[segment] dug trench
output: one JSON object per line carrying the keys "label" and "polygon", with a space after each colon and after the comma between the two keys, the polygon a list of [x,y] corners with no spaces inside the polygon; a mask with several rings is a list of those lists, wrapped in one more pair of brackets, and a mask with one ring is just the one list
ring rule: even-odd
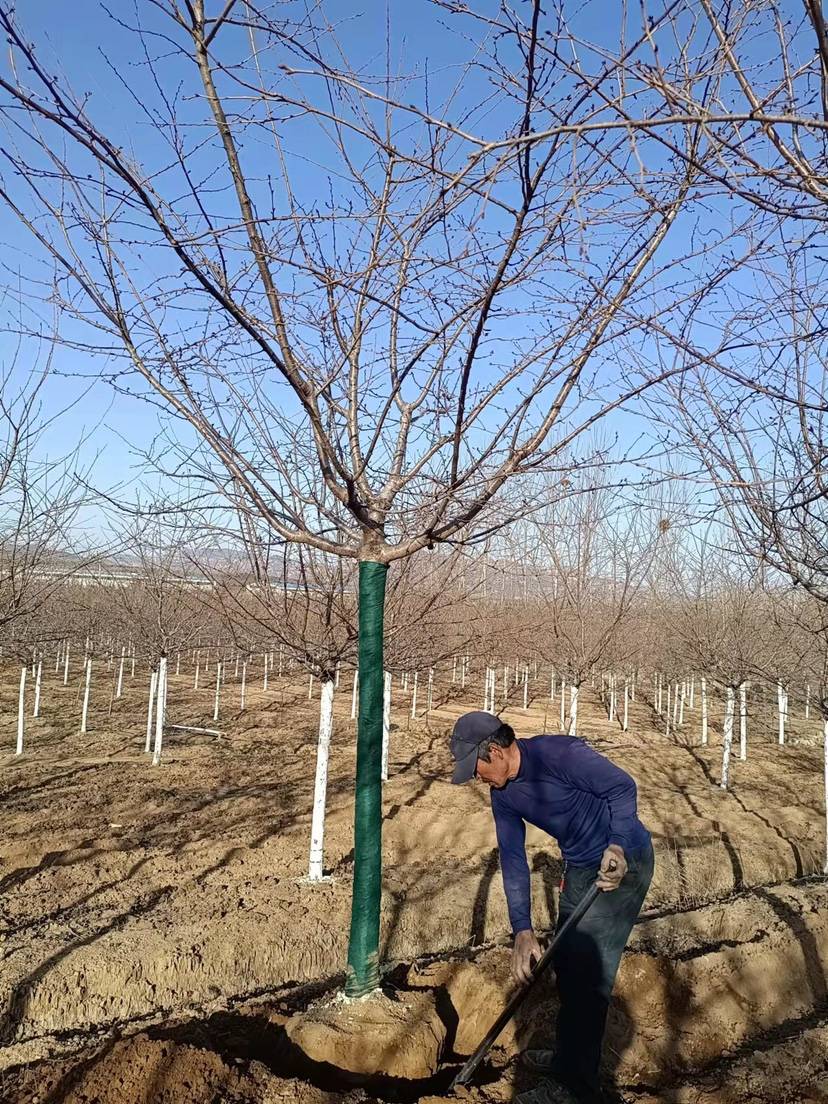
{"label": "dug trench", "polygon": [[[335,997],[342,978],[331,977],[270,997],[244,1001],[224,1010],[139,1027],[126,1025],[61,1057],[7,1069],[0,1082],[3,1104],[202,1104],[264,1104],[288,1100],[303,1104],[380,1100],[401,1104],[445,1098],[459,1065],[475,1048],[512,991],[507,946],[495,945],[459,953],[446,953],[397,964],[386,976],[383,997],[346,1004]],[[755,886],[711,905],[645,917],[636,925],[619,973],[608,1025],[605,1072],[620,1098],[649,1104],[661,1101],[729,1104],[826,1101],[828,1080],[828,881],[816,878],[767,887]],[[554,977],[543,978],[505,1031],[470,1087],[456,1090],[453,1096],[486,1104],[506,1104],[529,1082],[516,1056],[526,1046],[549,1044],[555,1005]],[[360,1060],[352,1061],[354,1044],[374,1050],[367,1060],[377,1072],[359,1072]],[[335,1029],[310,1037],[305,1026],[322,1021]]]}

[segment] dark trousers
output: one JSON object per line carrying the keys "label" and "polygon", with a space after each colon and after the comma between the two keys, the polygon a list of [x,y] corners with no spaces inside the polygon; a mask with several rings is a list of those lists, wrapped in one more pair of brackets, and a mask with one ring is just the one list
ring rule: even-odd
{"label": "dark trousers", "polygon": [[[582,1101],[600,1100],[599,1067],[609,1002],[622,953],[644,900],[652,878],[654,866],[653,851],[650,847],[627,856],[628,870],[617,890],[601,893],[577,926],[566,935],[554,955],[560,1004],[556,1033],[556,1076]],[[598,868],[567,865],[557,925],[563,922],[597,878]]]}

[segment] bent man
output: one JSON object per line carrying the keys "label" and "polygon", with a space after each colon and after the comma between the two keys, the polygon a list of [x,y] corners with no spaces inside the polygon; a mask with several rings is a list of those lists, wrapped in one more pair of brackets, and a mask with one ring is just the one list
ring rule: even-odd
{"label": "bent man", "polygon": [[525,822],[533,824],[557,839],[565,864],[558,920],[559,927],[594,883],[603,891],[579,923],[565,936],[554,957],[560,1003],[555,1050],[527,1050],[523,1056],[524,1063],[543,1078],[535,1088],[518,1096],[519,1104],[559,1104],[574,1100],[595,1104],[602,1100],[598,1074],[609,1002],[622,952],[645,898],[653,874],[653,852],[650,835],[637,816],[636,785],[631,777],[580,739],[564,735],[543,735],[517,740],[511,727],[490,713],[477,711],[462,715],[455,724],[450,745],[455,764],[452,782],[461,783],[477,778],[490,786],[502,875],[514,940],[512,971],[516,980],[525,983],[542,952],[533,931],[530,910],[530,873],[525,851]]}

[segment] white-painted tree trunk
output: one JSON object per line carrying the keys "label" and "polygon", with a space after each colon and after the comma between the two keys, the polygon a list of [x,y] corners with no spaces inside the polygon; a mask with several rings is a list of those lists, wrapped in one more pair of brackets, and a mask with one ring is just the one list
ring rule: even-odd
{"label": "white-painted tree trunk", "polygon": [[452,669],[452,674],[451,681],[453,685],[456,682],[457,668],[457,657],[456,654],[453,658]]}
{"label": "white-painted tree trunk", "polygon": [[810,716],[810,684],[806,684],[805,705],[804,716],[807,721]]}
{"label": "white-painted tree trunk", "polygon": [[240,658],[237,652],[235,659],[234,679],[238,679],[239,675],[239,668]]}
{"label": "white-painted tree trunk", "polygon": [[337,689],[339,688],[340,680],[340,664],[341,663],[337,662],[335,670],[335,675],[334,688]]}
{"label": "white-painted tree trunk", "polygon": [[708,745],[708,701],[706,684],[706,680],[703,676],[700,680],[701,708],[701,745]]}
{"label": "white-painted tree trunk", "polygon": [[90,696],[92,667],[92,657],[87,655],[85,670],[85,680],[81,722],[80,733],[86,735],[87,729],[89,700]]}
{"label": "white-painted tree trunk", "polygon": [[268,653],[265,652],[263,656],[263,691],[267,692],[268,686],[269,664],[269,658]]}
{"label": "white-painted tree trunk", "polygon": [[200,656],[197,651],[196,658],[194,677],[194,690],[198,690],[199,686],[200,666]]}
{"label": "white-painted tree trunk", "polygon": [[333,707],[335,684],[330,680],[324,680],[321,685],[320,704],[320,712],[311,832],[308,878],[310,882],[320,882],[323,878],[324,836],[327,781],[330,746],[333,728]]}
{"label": "white-painted tree trunk", "polygon": [[151,674],[146,729],[145,753],[149,754],[151,750],[154,712],[154,705],[156,694],[158,675],[156,670],[152,670]]}
{"label": "white-painted tree trunk", "polygon": [[427,690],[427,714],[431,711],[433,702],[434,668],[429,668]]}
{"label": "white-painted tree trunk", "polygon": [[466,684],[467,670],[467,661],[468,657],[464,656],[462,658],[460,666],[461,670],[461,689],[464,689]]}
{"label": "white-painted tree trunk", "polygon": [[528,711],[528,695],[529,671],[528,666],[524,666],[523,685],[523,709]]}
{"label": "white-painted tree trunk", "polygon": [[117,683],[116,687],[115,698],[119,700],[122,695],[123,677],[125,658],[125,646],[122,646],[119,665]]}
{"label": "white-painted tree trunk", "polygon": [[411,717],[416,719],[418,688],[418,671],[415,670],[413,674],[412,694],[411,703]]}
{"label": "white-painted tree trunk", "polygon": [[354,670],[353,676],[352,689],[351,712],[351,719],[354,720],[357,716],[358,694],[358,670]]}
{"label": "white-painted tree trunk", "polygon": [[825,862],[823,872],[828,875],[828,717],[823,720],[824,768],[824,792],[826,815],[826,845]]}
{"label": "white-painted tree trunk", "polygon": [[246,659],[242,665],[242,669],[240,693],[240,711],[245,711],[246,695],[247,663]]}
{"label": "white-painted tree trunk", "polygon": [[695,694],[695,675],[692,675],[689,683],[688,708],[694,710]]}
{"label": "white-painted tree trunk", "polygon": [[27,665],[23,664],[21,667],[21,671],[19,687],[18,708],[17,738],[16,743],[16,755],[23,754],[25,725],[25,688],[28,670]]}
{"label": "white-painted tree trunk", "polygon": [[726,689],[726,697],[723,730],[724,744],[723,748],[722,771],[720,785],[721,789],[727,789],[729,778],[729,768],[734,725],[735,697],[733,686],[728,685]]}
{"label": "white-painted tree trunk", "polygon": [[555,701],[556,680],[556,676],[554,672],[553,672],[550,678],[550,702]]}
{"label": "white-painted tree trunk", "polygon": [[56,677],[59,673],[62,650],[65,645],[66,641],[62,641],[59,645],[56,652],[56,658],[55,669],[54,673]]}
{"label": "white-painted tree trunk", "polygon": [[68,640],[67,640],[64,653],[63,672],[63,684],[65,687],[68,683],[69,669],[69,662],[70,648]]}
{"label": "white-painted tree trunk", "polygon": [[656,701],[656,713],[661,715],[662,711],[663,678],[662,673],[658,671],[657,676]]}
{"label": "white-painted tree trunk", "polygon": [[671,729],[671,683],[668,682],[667,689],[667,695],[665,715],[665,734],[669,737]]}
{"label": "white-painted tree trunk", "polygon": [[785,693],[781,682],[777,682],[777,689],[778,725],[778,741],[779,745],[785,744]]}
{"label": "white-painted tree trunk", "polygon": [[672,685],[673,698],[672,696],[672,721],[674,731],[677,727],[678,723],[679,688],[678,682],[674,682]]}
{"label": "white-painted tree trunk", "polygon": [[571,684],[570,690],[569,730],[568,728],[569,735],[576,736],[577,732],[578,701],[579,691],[579,685]]}
{"label": "white-painted tree trunk", "polygon": [[213,721],[217,721],[219,716],[220,698],[223,665],[221,661],[217,661],[216,668],[216,679]]}
{"label": "white-painted tree trunk", "polygon": [[679,694],[678,711],[678,717],[677,722],[680,728],[684,722],[684,716],[685,702],[687,690],[687,684],[686,680],[682,680]]}
{"label": "white-painted tree trunk", "polygon": [[747,757],[747,683],[742,682],[739,687],[739,718],[740,740],[740,760],[745,761]]}
{"label": "white-painted tree trunk", "polygon": [[560,705],[559,718],[560,728],[562,732],[565,731],[566,698],[566,683],[564,679],[561,679],[560,692]]}
{"label": "white-painted tree trunk", "polygon": [[176,668],[175,672],[176,676],[180,676],[180,650],[176,655]]}
{"label": "white-painted tree trunk", "polygon": [[388,781],[388,770],[390,735],[390,718],[392,679],[391,673],[386,671],[384,681],[383,709],[382,744],[381,769],[381,781]]}
{"label": "white-painted tree trunk", "polygon": [[628,731],[629,705],[629,680],[625,678],[624,685],[622,732]]}
{"label": "white-painted tree trunk", "polygon": [[40,711],[42,676],[42,656],[38,661],[36,672],[34,701],[33,712],[33,717],[38,719]]}
{"label": "white-painted tree trunk", "polygon": [[135,646],[133,643],[131,646],[131,678],[135,678],[136,655],[136,651]]}
{"label": "white-painted tree trunk", "polygon": [[615,674],[613,672],[610,676],[609,720],[612,721],[617,719],[617,683]]}
{"label": "white-painted tree trunk", "polygon": [[152,763],[153,767],[160,765],[166,709],[167,687],[167,656],[162,656],[159,661],[159,666],[157,675],[155,733]]}

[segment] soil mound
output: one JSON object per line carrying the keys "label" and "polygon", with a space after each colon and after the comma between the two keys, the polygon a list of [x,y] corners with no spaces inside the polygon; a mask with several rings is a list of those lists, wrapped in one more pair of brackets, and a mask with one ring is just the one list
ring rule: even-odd
{"label": "soil mound", "polygon": [[389,1078],[423,1079],[436,1073],[446,1038],[446,1028],[437,1012],[432,993],[402,992],[392,996],[375,994],[356,1000],[338,998],[314,1005],[306,1012],[291,1019],[286,1026],[287,1036],[310,1059],[355,1074],[369,1075],[380,1074]]}

